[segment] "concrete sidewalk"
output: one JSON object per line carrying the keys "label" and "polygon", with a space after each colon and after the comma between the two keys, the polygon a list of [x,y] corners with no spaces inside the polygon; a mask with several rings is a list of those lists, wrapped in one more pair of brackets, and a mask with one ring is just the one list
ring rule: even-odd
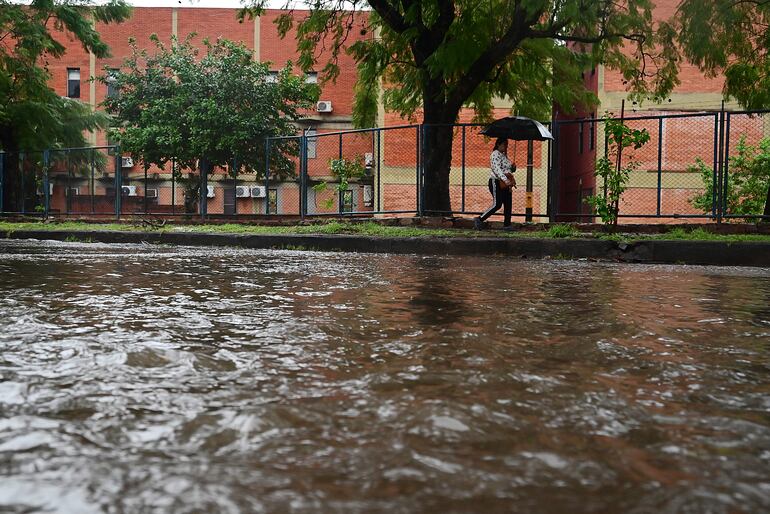
{"label": "concrete sidewalk", "polygon": [[201,246],[227,246],[258,249],[284,248],[304,250],[413,254],[458,255],[503,255],[515,258],[529,258],[590,259],[621,262],[770,267],[770,242],[726,242],[716,241],[646,240],[628,243],[594,239],[499,238],[495,237],[468,238],[464,237],[375,237],[356,235],[280,235],[164,232],[74,231],[53,231],[19,230],[0,236],[13,239],[70,240],[110,243],[147,243]]}

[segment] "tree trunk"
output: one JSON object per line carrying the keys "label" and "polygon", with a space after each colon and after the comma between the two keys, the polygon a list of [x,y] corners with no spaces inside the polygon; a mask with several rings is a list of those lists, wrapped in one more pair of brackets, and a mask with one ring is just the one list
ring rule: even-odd
{"label": "tree trunk", "polygon": [[454,130],[452,126],[434,125],[425,125],[423,133],[424,141],[422,142],[425,174],[424,179],[424,210],[427,215],[434,215],[447,214],[452,211],[451,206],[449,187],[449,178],[451,166]]}
{"label": "tree trunk", "polygon": [[[768,187],[767,195],[763,214],[765,215],[763,216],[770,216],[770,187]],[[770,219],[765,218],[760,221],[770,222]]]}
{"label": "tree trunk", "polygon": [[[426,101],[424,105],[424,125],[421,153],[423,159],[424,175],[424,201],[423,210],[426,215],[435,215],[448,214],[452,211],[449,186],[449,177],[451,168],[454,130],[454,124],[459,113],[459,109],[452,109],[443,104]],[[433,97],[428,92],[426,98]]]}

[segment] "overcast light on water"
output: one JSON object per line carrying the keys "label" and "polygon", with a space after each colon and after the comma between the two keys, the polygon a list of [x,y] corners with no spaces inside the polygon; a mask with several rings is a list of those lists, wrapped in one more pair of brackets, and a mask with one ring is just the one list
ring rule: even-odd
{"label": "overcast light on water", "polygon": [[770,269],[638,265],[485,258],[247,250],[0,240],[0,512],[509,512],[756,513],[770,510]]}

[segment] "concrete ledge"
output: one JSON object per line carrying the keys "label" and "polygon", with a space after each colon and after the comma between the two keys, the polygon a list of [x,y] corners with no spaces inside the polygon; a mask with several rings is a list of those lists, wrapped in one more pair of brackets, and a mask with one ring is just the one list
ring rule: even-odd
{"label": "concrete ledge", "polygon": [[195,233],[96,231],[37,231],[21,230],[0,235],[5,238],[114,243],[146,243],[200,246],[227,246],[257,249],[283,248],[303,250],[336,251],[375,253],[462,255],[503,255],[520,258],[596,259],[621,262],[770,267],[770,242],[739,242],[652,240],[629,243],[592,239],[497,238],[493,237],[461,238],[414,237],[410,238],[390,238],[353,235],[284,235]]}

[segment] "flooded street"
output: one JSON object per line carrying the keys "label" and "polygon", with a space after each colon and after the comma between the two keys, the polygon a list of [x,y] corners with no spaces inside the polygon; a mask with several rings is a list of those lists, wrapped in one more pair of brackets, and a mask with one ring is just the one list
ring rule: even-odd
{"label": "flooded street", "polygon": [[624,265],[567,261],[521,261],[503,258],[440,257],[41,242],[0,240],[0,512],[323,512],[754,513],[770,511],[770,269]]}

